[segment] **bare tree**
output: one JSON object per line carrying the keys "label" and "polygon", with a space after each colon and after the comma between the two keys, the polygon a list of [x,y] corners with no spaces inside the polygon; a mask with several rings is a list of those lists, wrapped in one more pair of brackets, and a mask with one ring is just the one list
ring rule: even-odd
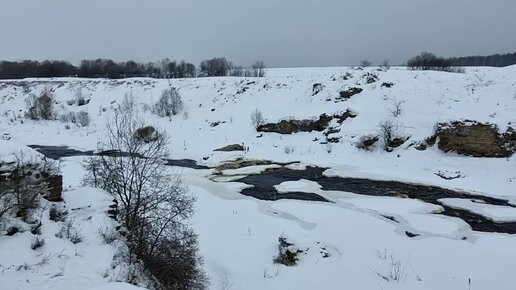
{"label": "bare tree", "polygon": [[361,60],[360,62],[360,66],[363,67],[368,67],[372,65],[373,64],[369,61],[364,59],[365,60]]}
{"label": "bare tree", "polygon": [[42,93],[38,96],[32,94],[27,98],[25,99],[27,110],[27,117],[34,120],[39,120],[41,119],[46,120],[50,120],[54,115],[54,111],[53,107],[54,103],[54,97],[52,93],[48,89],[44,89]]}
{"label": "bare tree", "polygon": [[390,68],[390,64],[388,60],[384,60],[380,66],[385,69],[388,70]]}
{"label": "bare tree", "polygon": [[261,111],[257,109],[255,109],[251,115],[250,117],[251,121],[251,123],[255,129],[258,129],[259,126],[264,124],[265,122]]}
{"label": "bare tree", "polygon": [[254,72],[254,76],[257,77],[264,77],[265,75],[265,69],[266,67],[264,62],[260,60],[261,61],[256,61],[252,66],[252,68]]}
{"label": "bare tree", "polygon": [[212,77],[213,76],[227,76],[230,71],[232,67],[232,63],[225,58],[223,57],[221,58],[215,58],[207,60],[202,61],[200,65],[200,69],[204,76]]}
{"label": "bare tree", "polygon": [[98,151],[124,152],[122,154],[94,156],[85,161],[87,172],[84,180],[86,184],[101,188],[112,194],[118,201],[120,219],[131,254],[128,262],[133,264],[141,260],[149,276],[159,281],[155,287],[159,289],[201,289],[205,287],[206,280],[201,267],[202,261],[197,252],[198,247],[196,234],[187,226],[187,222],[194,213],[193,205],[195,198],[189,194],[180,177],[167,174],[163,160],[169,157],[167,149],[169,139],[164,131],[152,130],[155,138],[139,138],[138,129],[146,127],[144,121],[138,118],[133,111],[122,108],[115,111],[113,119],[106,124],[105,137],[98,142]]}

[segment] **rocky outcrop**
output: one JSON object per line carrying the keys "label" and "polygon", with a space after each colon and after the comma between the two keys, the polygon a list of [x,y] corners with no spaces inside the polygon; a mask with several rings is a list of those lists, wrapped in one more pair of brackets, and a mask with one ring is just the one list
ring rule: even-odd
{"label": "rocky outcrop", "polygon": [[257,131],[262,132],[272,132],[282,134],[290,134],[300,132],[309,132],[316,131],[321,132],[327,129],[330,123],[333,119],[337,119],[337,122],[340,124],[348,118],[353,118],[357,116],[352,110],[348,109],[346,111],[332,115],[323,114],[319,116],[319,118],[315,120],[312,119],[298,120],[295,119],[283,120],[277,123],[269,123],[261,125],[257,128]]}
{"label": "rocky outcrop", "polygon": [[213,150],[216,151],[228,152],[235,151],[244,151],[245,149],[246,148],[242,145],[238,144],[232,144]]}
{"label": "rocky outcrop", "polygon": [[340,92],[339,95],[341,96],[337,99],[342,99],[346,100],[357,94],[361,93],[363,90],[362,88],[356,87],[352,87],[348,89]]}
{"label": "rocky outcrop", "polygon": [[316,95],[323,90],[323,85],[320,83],[315,83],[314,85],[313,83],[312,90],[312,96],[315,96]]}
{"label": "rocky outcrop", "polygon": [[488,123],[481,123],[474,121],[467,120],[465,121],[457,121],[449,123],[444,123],[438,124],[435,136],[438,137],[438,148],[445,152],[454,152],[465,155],[477,157],[510,157],[516,150],[516,134],[513,128],[509,128],[505,133],[500,133],[499,129],[496,125]]}
{"label": "rocky outcrop", "polygon": [[52,175],[47,178],[46,179],[47,184],[48,192],[44,197],[46,199],[53,202],[58,202],[63,201],[62,197],[63,185],[63,179],[62,175]]}

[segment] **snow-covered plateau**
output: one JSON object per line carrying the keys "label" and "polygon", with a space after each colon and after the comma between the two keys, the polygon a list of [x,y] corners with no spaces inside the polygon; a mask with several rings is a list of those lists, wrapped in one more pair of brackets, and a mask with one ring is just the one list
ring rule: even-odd
{"label": "snow-covered plateau", "polygon": [[[516,66],[501,68],[467,68],[465,73],[410,71],[403,67],[358,69],[350,67],[270,69],[263,78],[222,77],[218,78],[164,79],[136,78],[118,80],[69,78],[0,80],[0,161],[8,164],[21,150],[25,156],[43,156],[27,145],[62,146],[82,151],[95,150],[113,111],[126,96],[133,96],[137,112],[148,124],[166,131],[172,138],[168,148],[173,159],[190,159],[201,165],[198,169],[168,165],[170,173],[180,175],[197,200],[191,225],[199,236],[199,248],[212,289],[482,289],[515,290],[516,283],[516,156],[482,157],[443,151],[425,141],[436,133],[438,124],[469,120],[496,125],[501,134],[516,128]],[[63,177],[63,202],[57,203],[66,209],[81,229],[83,241],[76,243],[55,236],[60,224],[48,218],[48,206],[41,209],[41,234],[46,244],[34,250],[30,249],[34,236],[29,230],[8,236],[0,224],[0,290],[66,290],[143,289],[119,281],[112,264],[120,244],[105,244],[98,233],[100,228],[115,226],[106,212],[113,198],[103,190],[82,186],[84,156],[60,157],[60,171]],[[308,177],[288,179],[280,178],[270,188],[274,198],[264,200],[241,194],[251,186],[244,183],[245,177],[278,170],[304,172],[316,166],[323,169],[324,178],[354,178],[432,186],[464,194],[440,196],[433,203],[409,191],[402,194],[363,194],[357,190],[334,190]],[[288,134],[257,132],[251,121],[251,114],[260,110],[266,124],[285,120],[317,120],[322,116],[341,116],[345,111],[352,116],[330,118],[324,129]],[[26,117],[26,97],[50,90],[55,98],[55,120],[32,120]],[[159,117],[151,111],[164,90],[173,86],[182,97],[183,111],[170,117]],[[275,263],[280,235],[302,251],[295,266]],[[507,230],[473,230],[469,220],[444,213],[444,208],[481,217],[492,223],[503,224]],[[381,129],[387,122],[403,140],[403,144],[383,150]],[[92,121],[85,126],[60,121],[60,116],[79,111],[87,112]],[[290,194],[314,194],[325,201],[282,199]],[[379,137],[379,141],[368,149],[358,148],[363,136]],[[213,151],[231,144],[243,145],[243,151]],[[250,162],[232,166],[219,166],[237,160]],[[79,90],[86,103],[79,106],[76,101]],[[492,204],[488,199],[503,200],[506,204]],[[468,193],[487,199],[468,198]],[[263,182],[274,182],[272,177]]]}

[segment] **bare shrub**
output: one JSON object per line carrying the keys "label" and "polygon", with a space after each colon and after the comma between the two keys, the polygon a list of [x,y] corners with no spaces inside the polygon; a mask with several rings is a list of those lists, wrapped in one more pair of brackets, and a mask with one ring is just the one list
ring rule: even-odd
{"label": "bare shrub", "polygon": [[74,218],[71,218],[64,222],[59,229],[59,231],[54,235],[59,238],[64,238],[69,240],[73,243],[76,244],[82,242],[84,238],[84,236],[82,235],[80,226],[76,223]]}
{"label": "bare shrub", "polygon": [[256,129],[259,129],[257,128],[265,123],[265,121],[262,112],[258,109],[255,109],[252,113],[250,117],[252,126]]}
{"label": "bare shrub", "polygon": [[409,262],[402,263],[402,261],[393,253],[389,253],[388,254],[386,250],[382,251],[377,251],[377,255],[380,260],[384,262],[387,269],[383,271],[378,271],[370,266],[371,270],[381,278],[388,282],[402,282],[407,276],[406,272]]}
{"label": "bare shrub", "polygon": [[280,236],[278,239],[278,256],[275,257],[273,261],[276,263],[285,265],[286,266],[292,266],[296,265],[299,259],[298,255],[304,252],[304,251],[300,249],[292,243],[288,241],[286,237]]}
{"label": "bare shrub", "polygon": [[85,127],[89,125],[91,121],[91,120],[88,113],[84,111],[81,111],[77,112],[68,112],[59,116],[59,120],[63,123],[72,123],[77,125],[81,127]]}
{"label": "bare shrub", "polygon": [[91,120],[88,113],[84,111],[80,111],[76,113],[76,116],[77,124],[82,127],[85,127],[89,125]]}
{"label": "bare shrub", "polygon": [[361,60],[360,63],[360,67],[368,67],[372,65],[373,64],[369,61],[364,59],[365,60]]}
{"label": "bare shrub", "polygon": [[194,213],[193,205],[195,198],[188,194],[188,190],[179,176],[171,176],[167,173],[163,160],[169,158],[167,147],[170,140],[166,133],[159,130],[155,140],[147,142],[135,137],[135,132],[145,124],[143,120],[138,118],[132,111],[115,110],[114,118],[106,124],[105,137],[98,142],[98,151],[114,150],[128,153],[123,156],[95,156],[88,159],[84,165],[87,172],[84,180],[85,184],[101,188],[112,194],[117,199],[120,220],[130,252],[128,264],[143,263],[147,273],[159,281],[155,288],[160,289],[200,289],[206,287],[206,279],[201,267],[202,261],[198,254],[197,236],[188,226],[187,222]]}
{"label": "bare shrub", "polygon": [[75,104],[76,102],[77,106],[81,106],[85,105],[89,103],[89,100],[85,98],[82,92],[82,89],[80,88],[76,91],[75,98]]}
{"label": "bare shrub", "polygon": [[393,101],[392,105],[390,109],[390,111],[393,117],[398,117],[402,112],[402,106],[403,102],[401,101],[395,101],[397,100]]}
{"label": "bare shrub", "polygon": [[102,227],[98,229],[98,233],[99,235],[106,244],[110,244],[117,240],[119,237],[118,233],[113,229],[106,227],[102,228]]}
{"label": "bare shrub", "polygon": [[381,137],[383,142],[383,146],[386,151],[392,151],[392,148],[398,147],[404,143],[408,138],[403,134],[400,124],[391,120],[384,120],[378,125]]}
{"label": "bare shrub", "polygon": [[252,66],[254,77],[264,77],[265,75],[265,70],[266,66],[264,62],[260,60],[261,61],[256,61]]}
{"label": "bare shrub", "polygon": [[49,120],[53,118],[54,112],[53,106],[54,104],[54,97],[52,93],[48,90],[44,90],[39,96],[34,95],[36,94],[31,94],[25,99],[27,110],[26,116],[31,119],[36,120]]}
{"label": "bare shrub", "polygon": [[56,205],[52,205],[50,208],[49,213],[49,219],[55,222],[61,222],[65,221],[67,215],[67,211],[63,209],[58,208]]}
{"label": "bare shrub", "polygon": [[77,120],[75,112],[69,112],[62,114],[59,116],[59,120],[63,123],[77,123]]}
{"label": "bare shrub", "polygon": [[357,142],[356,145],[357,148],[365,150],[372,151],[374,147],[379,140],[379,136],[375,135],[363,135],[365,136],[361,136]]}
{"label": "bare shrub", "polygon": [[35,250],[44,246],[45,242],[45,239],[42,237],[38,235],[38,236],[33,237],[31,241],[31,249],[34,250]]}
{"label": "bare shrub", "polygon": [[381,64],[380,67],[386,70],[388,70],[390,68],[390,64],[388,60],[384,60]]}
{"label": "bare shrub", "polygon": [[154,105],[153,112],[161,117],[171,117],[177,114],[183,110],[183,103],[180,95],[175,88],[170,88],[163,91],[161,96],[157,103]]}

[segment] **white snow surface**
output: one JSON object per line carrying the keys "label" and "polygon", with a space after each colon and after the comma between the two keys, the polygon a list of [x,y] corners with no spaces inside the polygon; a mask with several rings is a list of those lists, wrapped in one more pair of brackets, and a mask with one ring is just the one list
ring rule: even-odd
{"label": "white snow surface", "polygon": [[[404,181],[439,186],[507,199],[516,205],[516,158],[476,158],[440,152],[435,146],[420,152],[406,145],[432,136],[435,123],[466,119],[495,123],[504,132],[508,126],[516,127],[516,66],[502,68],[468,68],[464,74],[424,71],[411,71],[394,67],[385,72],[372,68],[360,70],[345,67],[324,68],[269,69],[265,78],[234,78],[230,77],[162,80],[139,78],[120,80],[61,78],[0,81],[0,160],[10,162],[14,152],[42,157],[26,145],[63,145],[83,150],[93,150],[114,107],[129,93],[135,98],[139,112],[149,123],[167,131],[173,137],[169,149],[174,159],[188,158],[210,166],[238,158],[272,160],[276,162],[300,161],[288,167],[301,170],[308,165],[328,166],[325,175]],[[441,211],[442,207],[417,200],[389,197],[372,197],[342,192],[323,191],[318,184],[305,180],[284,182],[275,187],[280,192],[314,192],[332,201],[328,203],[289,200],[263,201],[244,196],[239,193],[246,185],[231,181],[236,178],[211,177],[212,170],[196,170],[171,167],[169,172],[182,175],[191,192],[197,196],[196,211],[192,224],[199,236],[200,250],[212,289],[511,289],[516,286],[516,235],[474,232],[463,220],[434,214]],[[77,244],[54,236],[61,224],[48,220],[48,206],[42,210],[44,246],[36,251],[30,248],[32,233],[25,232],[9,237],[0,234],[0,289],[77,290],[142,289],[119,281],[111,265],[118,245],[106,245],[98,235],[98,229],[115,226],[105,213],[112,197],[100,190],[82,186],[82,157],[63,158],[61,165],[65,188],[63,205],[80,225],[84,240]],[[251,111],[262,110],[266,121],[274,122],[291,117],[302,119],[340,112],[349,108],[358,114],[356,118],[346,120],[332,136],[341,137],[339,144],[325,145],[314,142],[314,138],[325,139],[321,132],[299,133],[288,135],[265,133],[260,137],[250,122]],[[69,130],[59,121],[34,121],[24,118],[25,98],[31,93],[40,93],[46,87],[55,93],[57,113],[86,110],[93,120],[89,126],[81,128],[71,123]],[[357,149],[355,143],[360,136],[377,132],[379,123],[387,118],[398,122],[410,141],[389,153],[378,149],[371,152]],[[184,102],[184,112],[169,119],[156,117],[148,108],[158,100],[162,91],[170,86],[176,87]],[[497,221],[516,221],[514,208],[483,205],[468,200],[444,199],[443,204],[472,211]],[[285,236],[303,250],[298,265],[291,267],[274,264],[280,234]],[[346,101],[335,102],[340,90],[358,86],[365,90]],[[229,175],[255,174],[277,165],[252,167],[225,171]],[[211,150],[230,144],[243,144],[249,149],[242,152],[215,152]],[[79,87],[89,103],[83,106],[69,105]],[[437,171],[462,172],[462,178],[446,180],[435,175]],[[368,85],[362,75],[368,72],[378,73],[379,81]],[[394,118],[390,111],[394,102],[401,102],[402,113]],[[399,262],[399,280],[385,279],[393,270]],[[323,90],[312,97],[312,86],[321,82]],[[381,87],[382,82],[394,82],[393,88]],[[348,81],[341,78],[348,72],[353,76]],[[420,235],[410,239],[406,231]],[[38,265],[47,256],[49,261]],[[217,127],[210,125],[222,121]]]}

